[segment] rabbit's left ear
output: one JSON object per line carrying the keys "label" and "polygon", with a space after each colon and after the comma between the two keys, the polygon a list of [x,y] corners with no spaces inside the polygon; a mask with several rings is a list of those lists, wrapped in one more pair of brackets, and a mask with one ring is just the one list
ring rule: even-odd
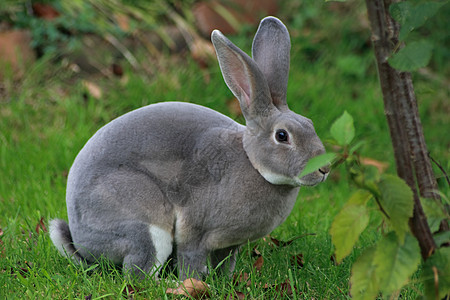
{"label": "rabbit's left ear", "polygon": [[261,21],[258,29],[253,41],[252,50],[252,56],[265,77],[269,87],[273,103],[277,108],[282,109],[287,106],[286,97],[289,70],[290,56],[290,50],[291,44],[288,30],[280,20],[274,17],[266,17]]}

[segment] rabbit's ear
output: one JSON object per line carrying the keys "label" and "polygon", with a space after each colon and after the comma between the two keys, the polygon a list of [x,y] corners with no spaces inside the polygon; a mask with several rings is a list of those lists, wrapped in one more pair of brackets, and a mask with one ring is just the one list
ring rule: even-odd
{"label": "rabbit's ear", "polygon": [[248,123],[254,120],[258,119],[258,117],[267,115],[270,110],[275,108],[272,104],[270,97],[270,92],[265,78],[259,69],[255,61],[230,41],[218,30],[213,30],[211,37],[216,52],[222,74],[226,83],[229,88],[239,101],[243,115]]}
{"label": "rabbit's ear", "polygon": [[274,17],[266,17],[261,21],[258,29],[253,41],[252,50],[252,56],[265,77],[269,87],[273,103],[277,108],[282,109],[286,105],[286,95],[288,79],[290,58],[290,46],[291,48],[289,33],[284,24],[278,19]]}

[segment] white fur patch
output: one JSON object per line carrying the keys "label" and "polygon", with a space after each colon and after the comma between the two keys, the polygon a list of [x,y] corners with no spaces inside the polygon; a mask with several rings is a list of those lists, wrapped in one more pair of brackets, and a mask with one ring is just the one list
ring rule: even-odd
{"label": "white fur patch", "polygon": [[156,259],[155,268],[159,268],[163,264],[164,264],[172,251],[172,247],[173,239],[171,233],[155,225],[150,225],[149,230],[151,237],[156,253],[155,252]]}
{"label": "white fur patch", "polygon": [[272,173],[268,171],[264,170],[260,170],[260,174],[269,182],[276,185],[288,185],[296,187],[298,187],[303,185],[300,179],[296,177],[294,178],[278,174]]}
{"label": "white fur patch", "polygon": [[57,249],[63,256],[68,257],[70,257],[69,256],[64,246],[66,242],[66,238],[62,235],[59,229],[57,224],[59,220],[51,220],[49,226],[49,234],[51,239],[53,243]]}
{"label": "white fur patch", "polygon": [[182,244],[187,237],[186,236],[186,232],[185,234],[184,230],[186,227],[183,216],[180,210],[176,208],[175,211],[176,218],[175,229],[175,240],[177,244]]}

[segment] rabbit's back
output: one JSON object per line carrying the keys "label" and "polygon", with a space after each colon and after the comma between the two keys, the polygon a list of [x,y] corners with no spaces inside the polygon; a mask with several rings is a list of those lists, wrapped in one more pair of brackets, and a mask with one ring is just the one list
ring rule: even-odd
{"label": "rabbit's back", "polygon": [[80,152],[75,163],[76,165],[80,159],[87,159],[92,163],[96,162],[101,163],[105,162],[130,163],[137,160],[154,159],[161,157],[183,157],[195,144],[203,133],[212,128],[229,128],[242,131],[243,127],[224,115],[205,107],[195,104],[179,102],[164,102],[143,107],[130,112],[112,121],[97,131]]}
{"label": "rabbit's back", "polygon": [[[66,198],[70,223],[71,227],[87,219],[90,224],[105,209],[111,210],[125,214],[136,215],[132,218],[138,218],[141,213],[143,221],[147,221],[148,210],[158,210],[158,205],[163,205],[160,210],[171,210],[169,201],[173,184],[182,172],[186,173],[186,161],[192,160],[192,156],[205,149],[195,149],[202,145],[215,145],[218,139],[225,138],[220,136],[222,131],[232,131],[239,135],[245,128],[224,115],[205,107],[189,103],[175,102],[166,102],[150,105],[130,112],[112,121],[100,129],[96,133],[86,144],[77,156],[69,173]],[[175,199],[180,203],[184,199]],[[169,215],[161,211],[162,215]],[[134,202],[129,201],[132,197]]]}

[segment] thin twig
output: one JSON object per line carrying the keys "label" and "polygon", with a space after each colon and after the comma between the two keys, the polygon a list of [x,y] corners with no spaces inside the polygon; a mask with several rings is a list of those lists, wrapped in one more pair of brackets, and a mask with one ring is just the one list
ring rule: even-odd
{"label": "thin twig", "polygon": [[444,176],[446,179],[449,186],[450,186],[450,180],[449,176],[446,172],[445,170],[440,163],[435,160],[430,154],[429,152],[428,155],[428,156],[431,160],[441,171],[444,175]]}

